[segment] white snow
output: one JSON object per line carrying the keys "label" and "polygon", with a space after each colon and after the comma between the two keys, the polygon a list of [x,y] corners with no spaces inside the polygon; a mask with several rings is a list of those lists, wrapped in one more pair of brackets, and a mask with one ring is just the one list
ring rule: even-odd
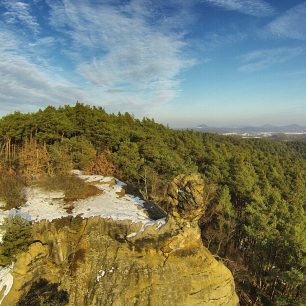
{"label": "white snow", "polygon": [[[96,279],[98,282],[106,275],[106,271],[102,269],[98,272]],[[108,271],[108,273],[112,274],[115,270],[116,269],[112,266]]]}
{"label": "white snow", "polygon": [[157,224],[158,224],[156,228],[158,230],[164,225],[165,225],[167,221],[166,217],[163,218],[156,221],[158,221]]}
{"label": "white snow", "polygon": [[20,212],[29,214],[31,217],[31,221],[37,221],[46,220],[51,221],[60,218],[68,214],[64,208],[64,203],[63,199],[65,195],[61,192],[48,191],[35,187],[31,187],[33,188],[28,188],[27,195],[27,200],[26,204],[19,209]]}
{"label": "white snow", "polygon": [[102,277],[104,277],[106,272],[104,270],[100,270],[98,274],[96,280],[97,278],[98,283]]}
{"label": "white snow", "polygon": [[0,305],[1,305],[3,300],[5,297],[9,292],[13,284],[13,277],[11,273],[13,269],[13,264],[9,266],[4,268],[0,268],[0,292],[4,291],[2,295],[1,297],[0,295]]}
{"label": "white snow", "polygon": [[[88,218],[98,216],[102,218],[110,218],[114,220],[129,220],[133,223],[142,223],[141,233],[149,226],[155,226],[156,230],[160,229],[166,222],[165,218],[157,220],[153,220],[149,218],[143,206],[144,201],[138,197],[127,194],[123,195],[118,195],[126,184],[112,177],[106,177],[98,175],[84,175],[79,171],[74,171],[74,174],[87,182],[93,183],[98,188],[103,191],[101,194],[71,203],[64,203],[64,192],[47,191],[34,186],[27,188],[27,200],[25,204],[18,209],[6,210],[0,210],[0,226],[6,217],[18,215],[30,221],[38,222],[44,220],[51,221],[55,219],[60,219],[69,216],[80,216],[83,218]],[[73,205],[72,213],[68,213],[64,208]],[[0,243],[4,233],[0,228]],[[128,239],[137,235],[133,233],[128,235]]]}
{"label": "white snow", "polygon": [[99,216],[103,218],[111,218],[114,220],[129,220],[135,223],[141,222],[144,226],[152,224],[159,223],[151,220],[148,217],[143,206],[144,201],[132,195],[125,195],[120,197],[116,194],[122,190],[123,183],[117,180],[114,186],[107,184],[101,184],[101,182],[105,182],[105,178],[96,176],[95,178],[86,176],[82,176],[80,177],[90,182],[97,182],[96,186],[104,192],[101,195],[78,201],[74,203],[73,216],[81,215],[84,218],[89,218],[95,216]]}
{"label": "white snow", "polygon": [[138,233],[134,232],[129,234],[125,237],[130,238],[135,237],[137,234]]}
{"label": "white snow", "polygon": [[[95,216],[99,216],[103,218],[110,218],[114,220],[129,220],[133,223],[143,223],[142,230],[151,225],[156,225],[158,228],[164,224],[164,219],[156,220],[151,220],[146,213],[146,211],[143,207],[144,201],[135,196],[127,194],[119,197],[118,194],[126,184],[112,177],[107,177],[96,175],[83,175],[79,172],[78,176],[87,182],[94,183],[96,187],[104,192],[100,195],[78,201],[74,203],[74,209],[72,213],[73,216],[81,215],[82,218],[89,218]],[[106,184],[109,182],[113,182],[115,179],[115,184]]]}
{"label": "white snow", "polygon": [[[165,223],[165,219],[155,220],[151,220],[143,207],[144,201],[136,196],[126,194],[120,197],[118,194],[126,184],[112,177],[106,177],[98,175],[84,175],[79,171],[74,171],[74,174],[87,182],[94,183],[96,187],[103,191],[101,194],[67,204],[64,201],[64,194],[61,192],[47,191],[34,186],[27,189],[27,202],[17,210],[3,211],[0,210],[0,224],[3,219],[13,214],[17,214],[31,221],[37,222],[42,220],[46,220],[50,221],[64,217],[71,216],[80,216],[83,218],[88,218],[98,216],[104,218],[110,218],[114,220],[129,220],[133,223],[142,223],[142,232],[146,227],[156,225],[157,230]],[[75,206],[71,213],[67,213],[65,206]]]}
{"label": "white snow", "polygon": [[26,189],[27,196],[27,200],[25,204],[17,210],[13,209],[5,211],[0,212],[0,223],[6,217],[18,215],[30,221],[37,221],[46,220],[50,221],[64,217],[68,215],[64,207],[64,200],[63,202],[64,194],[61,192],[52,192],[48,191],[35,187],[30,187]]}

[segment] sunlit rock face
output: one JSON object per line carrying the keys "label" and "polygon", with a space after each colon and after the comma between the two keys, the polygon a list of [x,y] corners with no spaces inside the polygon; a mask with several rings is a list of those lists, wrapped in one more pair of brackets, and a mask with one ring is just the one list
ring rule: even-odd
{"label": "sunlit rock face", "polygon": [[[202,206],[201,197],[202,187],[189,184],[190,179],[186,179],[184,190],[192,194],[196,202],[189,206],[183,205],[190,197],[182,198],[176,204],[173,214],[169,214],[168,220],[165,225],[154,222],[135,222],[97,216],[83,218],[70,215],[60,219],[40,221],[33,224],[34,242],[27,252],[20,254],[11,273],[14,281],[11,289],[4,299],[2,305],[19,305],[27,303],[39,295],[47,301],[50,296],[57,296],[59,305],[83,306],[92,305],[217,305],[237,305],[238,301],[232,274],[222,263],[218,262],[202,244],[196,220]],[[45,294],[41,293],[42,285],[48,288]],[[182,185],[176,185],[182,189]]]}
{"label": "sunlit rock face", "polygon": [[[68,305],[205,305],[234,305],[238,304],[233,278],[229,270],[222,264],[216,261],[206,248],[202,246],[199,236],[194,228],[181,229],[172,224],[167,224],[158,231],[149,228],[144,232],[138,232],[142,226],[124,221],[117,221],[95,217],[90,219],[74,219],[56,220],[49,222],[45,221],[35,224],[33,230],[37,242],[30,247],[29,251],[20,255],[13,270],[14,283],[10,292],[3,301],[3,305],[16,305],[21,298],[27,294],[32,284],[42,278],[51,283],[59,283],[61,289],[68,293],[69,299]],[[129,234],[136,232],[136,236],[128,238]]]}
{"label": "sunlit rock face", "polygon": [[167,189],[167,193],[163,204],[168,213],[174,217],[179,221],[179,219],[194,223],[198,221],[203,214],[205,209],[204,190],[204,184],[203,180],[199,174],[194,174],[190,175],[180,175],[174,178],[174,179],[169,185]]}

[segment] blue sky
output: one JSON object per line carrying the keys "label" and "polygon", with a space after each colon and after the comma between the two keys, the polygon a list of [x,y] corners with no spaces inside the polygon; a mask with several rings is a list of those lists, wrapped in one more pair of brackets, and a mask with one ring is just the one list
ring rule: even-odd
{"label": "blue sky", "polygon": [[34,0],[30,1],[0,0],[0,115],[18,110],[28,112],[50,105],[73,104],[78,100],[89,104],[103,106],[108,112],[129,111],[137,117],[147,116],[175,127],[191,127],[203,123],[213,126],[236,125],[284,124],[295,123],[306,125],[306,1],[290,0],[94,0]]}

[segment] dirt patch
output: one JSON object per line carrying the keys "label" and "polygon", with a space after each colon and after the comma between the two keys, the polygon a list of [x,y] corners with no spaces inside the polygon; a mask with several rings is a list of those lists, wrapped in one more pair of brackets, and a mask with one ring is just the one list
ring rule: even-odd
{"label": "dirt patch", "polygon": [[124,188],[120,189],[122,190],[116,192],[116,193],[120,199],[121,198],[124,196],[125,196],[126,193]]}
{"label": "dirt patch", "polygon": [[49,191],[63,191],[64,195],[65,195],[64,200],[66,203],[75,201],[81,199],[83,199],[103,193],[103,191],[99,189],[95,186],[91,184],[87,183],[82,179],[75,176],[58,176],[54,177],[48,177],[43,180],[37,184],[39,187]]}
{"label": "dirt patch", "polygon": [[104,185],[115,186],[116,184],[116,179],[114,178],[110,179],[112,180],[106,181],[102,181],[92,182],[96,185]]}

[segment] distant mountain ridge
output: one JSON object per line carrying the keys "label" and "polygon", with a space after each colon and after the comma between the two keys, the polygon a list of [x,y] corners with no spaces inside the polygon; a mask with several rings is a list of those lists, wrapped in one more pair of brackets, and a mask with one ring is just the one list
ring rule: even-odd
{"label": "distant mountain ridge", "polygon": [[270,124],[266,124],[261,126],[255,127],[257,126],[234,127],[210,127],[205,124],[202,124],[192,129],[199,131],[211,133],[218,133],[225,134],[229,133],[238,134],[284,134],[288,133],[293,134],[297,134],[306,133],[306,128],[305,126],[301,126],[297,124],[293,124],[284,126],[275,126]]}

